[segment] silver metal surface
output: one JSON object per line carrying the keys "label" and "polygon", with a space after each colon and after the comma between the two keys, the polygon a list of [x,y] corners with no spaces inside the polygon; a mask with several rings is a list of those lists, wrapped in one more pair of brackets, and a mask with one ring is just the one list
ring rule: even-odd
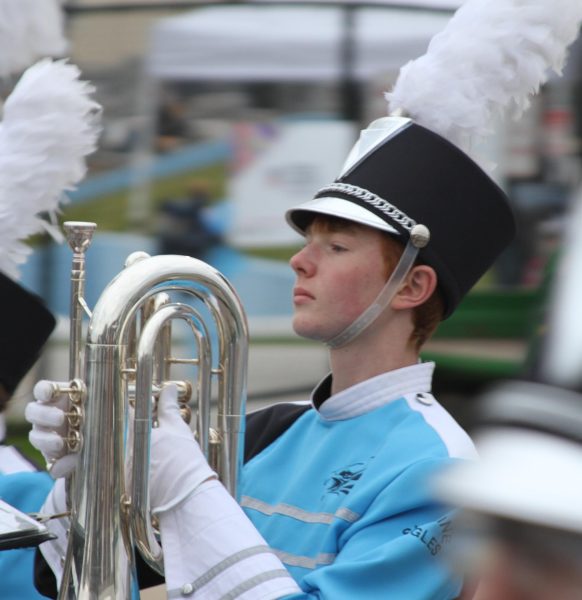
{"label": "silver metal surface", "polygon": [[82,376],[82,353],[84,349],[82,343],[82,323],[84,308],[85,272],[85,254],[91,243],[94,232],[97,224],[88,222],[76,222],[68,221],[63,224],[67,241],[73,252],[71,275],[70,316],[69,376],[71,380]]}
{"label": "silver metal surface", "polygon": [[[187,322],[194,336],[199,357],[194,362],[198,368],[197,396],[204,406],[200,420],[206,427],[209,422],[211,375],[216,375],[219,402],[217,426],[221,449],[216,470],[227,489],[235,496],[243,453],[248,337],[246,317],[235,291],[220,273],[201,261],[186,256],[154,256],[134,261],[111,281],[98,300],[89,323],[85,359],[85,381],[87,390],[82,431],[83,440],[77,472],[68,548],[59,598],[121,599],[139,597],[134,560],[135,546],[154,568],[161,569],[162,557],[150,524],[148,486],[149,464],[149,441],[152,417],[152,391],[164,385],[156,378],[169,376],[171,363],[186,362],[170,356],[169,325],[176,318]],[[216,323],[218,343],[216,360],[212,359],[208,331],[197,311],[185,302],[189,299],[204,306]],[[135,422],[128,424],[129,397],[135,392]],[[208,451],[208,432],[199,432],[202,447]],[[126,473],[127,457],[133,450],[132,473]],[[129,431],[133,429],[133,447],[128,447]],[[177,295],[181,302],[169,301]]]}
{"label": "silver metal surface", "polygon": [[428,228],[424,225],[420,224],[416,224],[412,229],[410,234],[410,238],[412,242],[415,247],[420,249],[426,247],[430,240],[430,232]]}

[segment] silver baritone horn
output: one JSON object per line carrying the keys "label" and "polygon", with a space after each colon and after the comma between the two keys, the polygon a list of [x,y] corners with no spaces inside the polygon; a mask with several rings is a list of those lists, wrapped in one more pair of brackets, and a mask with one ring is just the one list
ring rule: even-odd
{"label": "silver baritone horn", "polygon": [[[190,394],[198,400],[197,435],[203,450],[229,492],[236,496],[238,472],[242,463],[248,344],[248,330],[245,315],[235,291],[218,271],[197,259],[185,256],[150,256],[144,253],[131,254],[123,270],[108,284],[91,313],[84,299],[85,255],[96,227],[94,223],[66,222],[64,226],[73,255],[71,295],[70,382],[50,382],[50,394],[68,394],[70,403],[67,443],[71,451],[80,453],[76,472],[67,482],[71,524],[59,598],[122,599],[139,595],[135,565],[135,551],[139,552],[152,569],[163,573],[162,554],[151,523],[148,486],[149,466],[149,439],[155,411],[152,400],[165,382],[171,381],[172,365],[190,365],[196,376],[191,380],[176,381],[184,412],[187,416]],[[198,356],[190,359],[172,357],[171,327],[176,318],[185,322],[193,335]],[[211,392],[215,388],[218,408],[215,427],[211,430]],[[90,315],[86,343],[82,344],[82,318],[84,312]],[[211,344],[211,332],[205,322],[214,320],[217,342]],[[130,463],[132,472],[124,472]]]}

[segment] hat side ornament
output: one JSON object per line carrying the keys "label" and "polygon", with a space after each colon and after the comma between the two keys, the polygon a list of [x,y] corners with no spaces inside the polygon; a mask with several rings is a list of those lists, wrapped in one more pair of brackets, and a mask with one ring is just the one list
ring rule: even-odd
{"label": "hat side ornament", "polygon": [[[530,98],[547,79],[549,68],[559,72],[569,47],[577,35],[582,5],[565,0],[557,4],[548,0],[468,0],[457,11],[445,28],[431,40],[426,54],[403,67],[391,92],[386,94],[389,116],[374,121],[361,134],[336,181],[320,190],[313,200],[288,210],[288,223],[302,235],[315,214],[341,217],[388,232],[408,246],[414,246],[412,229],[419,224],[424,225],[421,246],[404,252],[403,259],[411,266],[417,258],[436,269],[445,306],[444,318],[448,317],[469,290],[488,269],[513,238],[515,230],[514,219],[505,194],[472,156],[476,140],[490,133],[495,118],[507,110],[517,116],[527,107]],[[369,310],[346,330],[327,342],[332,348],[343,345],[355,338],[389,305],[393,295],[385,288]],[[400,281],[389,281],[386,286],[395,292],[409,270],[402,268]]]}

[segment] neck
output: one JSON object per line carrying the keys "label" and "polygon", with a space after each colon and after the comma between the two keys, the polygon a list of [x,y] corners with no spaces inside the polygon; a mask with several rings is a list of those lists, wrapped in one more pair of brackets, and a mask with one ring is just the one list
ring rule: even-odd
{"label": "neck", "polygon": [[343,347],[330,349],[330,362],[333,379],[331,393],[335,394],[373,377],[393,370],[416,364],[419,359],[419,352],[409,341],[412,330],[410,323],[403,319],[390,322],[390,327],[372,326],[363,332],[354,340]]}

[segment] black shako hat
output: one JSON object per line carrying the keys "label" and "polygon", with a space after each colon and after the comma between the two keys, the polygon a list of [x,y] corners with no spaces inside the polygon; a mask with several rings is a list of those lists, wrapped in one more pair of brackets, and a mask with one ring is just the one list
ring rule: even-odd
{"label": "black shako hat", "polygon": [[336,216],[386,231],[406,244],[414,225],[423,224],[430,232],[430,242],[419,251],[419,260],[435,268],[444,302],[444,318],[450,316],[464,296],[489,268],[515,236],[515,221],[505,193],[472,159],[456,146],[439,135],[405,117],[387,117],[374,122],[363,132],[348,158],[341,174],[334,183],[321,189],[312,200],[289,210],[286,215],[289,224],[302,235],[316,214]]}
{"label": "black shako hat", "polygon": [[10,278],[0,272],[0,302],[2,321],[0,328],[0,381],[10,394],[15,390],[20,381],[32,367],[38,358],[45,343],[54,329],[56,322],[54,317],[39,297],[25,289]]}

